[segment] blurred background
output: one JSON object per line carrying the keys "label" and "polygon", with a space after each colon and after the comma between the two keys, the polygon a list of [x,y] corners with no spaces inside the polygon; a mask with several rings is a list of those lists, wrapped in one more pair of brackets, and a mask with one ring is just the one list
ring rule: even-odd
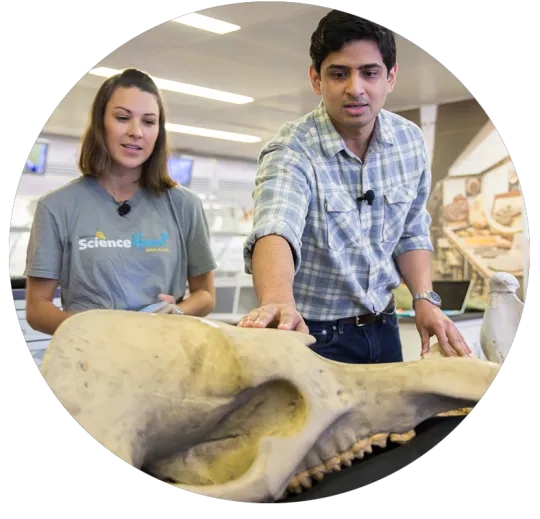
{"label": "blurred background", "polygon": [[[217,272],[218,302],[215,315],[232,321],[255,303],[251,279],[243,273],[242,244],[251,227],[253,186],[257,158],[263,144],[286,122],[298,118],[316,107],[320,100],[311,89],[308,76],[310,36],[329,9],[286,2],[260,2],[217,7],[172,20],[141,34],[114,51],[77,83],[49,118],[21,170],[21,178],[15,201],[10,234],[10,271],[14,290],[24,290],[23,272],[30,229],[37,198],[79,176],[77,161],[80,138],[85,128],[92,100],[104,78],[130,66],[149,72],[163,92],[168,116],[168,135],[172,150],[170,169],[172,177],[193,190],[202,199],[212,233],[212,246],[219,265]],[[429,209],[433,219],[432,235],[435,248],[433,270],[435,279],[441,282],[468,282],[463,312],[483,310],[487,299],[487,280],[493,271],[503,270],[516,276],[521,283],[519,295],[525,297],[528,262],[528,234],[519,182],[506,148],[485,112],[463,85],[444,66],[409,41],[397,35],[399,73],[395,88],[384,107],[405,117],[422,127],[430,156],[433,180]],[[410,303],[410,293],[403,287],[395,291],[404,310]],[[20,294],[18,307],[24,328],[24,305]]]}

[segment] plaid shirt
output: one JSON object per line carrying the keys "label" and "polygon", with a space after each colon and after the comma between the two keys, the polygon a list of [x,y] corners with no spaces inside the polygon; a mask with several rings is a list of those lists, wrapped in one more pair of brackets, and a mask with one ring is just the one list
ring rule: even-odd
{"label": "plaid shirt", "polygon": [[[429,233],[431,219],[426,209],[426,201],[430,191],[431,176],[422,133],[418,126],[395,114],[381,109],[364,163],[349,150],[331,122],[322,102],[315,110],[294,122],[285,124],[274,139],[265,145],[260,155],[254,190],[254,219],[253,228],[244,245],[245,272],[251,274],[251,253],[256,240],[271,234],[281,235],[291,244],[295,260],[294,295],[298,311],[308,320],[331,320],[382,311],[390,301],[391,291],[399,285],[401,279],[394,258],[406,251],[418,249],[433,250]],[[375,195],[372,206],[358,198],[371,189]]]}

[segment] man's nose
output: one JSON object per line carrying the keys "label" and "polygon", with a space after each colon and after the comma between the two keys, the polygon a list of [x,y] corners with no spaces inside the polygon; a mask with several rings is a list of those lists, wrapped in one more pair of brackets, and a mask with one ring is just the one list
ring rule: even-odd
{"label": "man's nose", "polygon": [[348,81],[347,86],[347,93],[352,97],[357,98],[361,96],[365,93],[365,88],[363,80],[359,74],[351,74]]}

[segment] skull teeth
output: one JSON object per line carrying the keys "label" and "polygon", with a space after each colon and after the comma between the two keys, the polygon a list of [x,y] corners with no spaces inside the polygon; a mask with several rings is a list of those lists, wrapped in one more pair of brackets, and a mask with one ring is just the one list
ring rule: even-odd
{"label": "skull teeth", "polygon": [[378,447],[385,448],[387,445],[387,441],[389,434],[387,433],[379,433],[370,437],[369,441],[372,446],[376,446]]}
{"label": "skull teeth", "polygon": [[472,409],[473,408],[460,408],[458,409],[449,411],[437,414],[436,416],[440,417],[455,416],[464,416],[469,414]]}
{"label": "skull teeth", "polygon": [[405,433],[400,434],[396,433],[390,434],[390,441],[396,443],[403,444],[408,442],[416,436],[414,429],[411,429],[411,430]]}
{"label": "skull teeth", "polygon": [[364,439],[357,442],[352,446],[351,450],[354,456],[359,459],[363,458],[366,452],[371,453],[372,451],[370,439]]}
{"label": "skull teeth", "polygon": [[312,478],[317,479],[315,480],[320,481],[324,478],[325,472],[325,468],[321,465],[320,465],[309,470],[309,474],[310,474]]}
{"label": "skull teeth", "polygon": [[302,487],[307,488],[311,488],[312,484],[312,481],[308,474],[301,474],[303,475],[299,478],[299,482]]}
{"label": "skull teeth", "polygon": [[336,456],[335,456],[326,462],[324,465],[326,469],[326,472],[339,471],[341,470],[341,456],[340,455]]}
{"label": "skull teeth", "polygon": [[346,466],[349,467],[351,466],[355,456],[352,452],[348,451],[345,452],[340,455],[341,460],[341,464]]}
{"label": "skull teeth", "polygon": [[362,459],[366,453],[372,453],[372,445],[383,448],[387,446],[387,441],[404,444],[415,437],[415,431],[411,430],[405,433],[378,433],[368,438],[363,439],[356,442],[346,451],[329,459],[324,463],[298,473],[293,477],[288,486],[287,491],[292,494],[299,494],[305,489],[311,488],[314,480],[318,482],[322,480],[326,474],[340,471],[343,466],[350,467],[355,458]]}

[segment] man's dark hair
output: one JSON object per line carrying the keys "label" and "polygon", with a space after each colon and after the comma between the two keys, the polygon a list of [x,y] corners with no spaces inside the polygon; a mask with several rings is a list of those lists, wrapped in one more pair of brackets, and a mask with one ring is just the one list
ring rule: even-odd
{"label": "man's dark hair", "polygon": [[313,33],[311,38],[310,55],[314,69],[319,75],[322,62],[329,54],[339,51],[347,43],[359,40],[371,40],[376,44],[382,56],[384,64],[389,72],[396,62],[396,46],[393,32],[368,20],[337,10],[332,10],[320,20],[317,28]]}

